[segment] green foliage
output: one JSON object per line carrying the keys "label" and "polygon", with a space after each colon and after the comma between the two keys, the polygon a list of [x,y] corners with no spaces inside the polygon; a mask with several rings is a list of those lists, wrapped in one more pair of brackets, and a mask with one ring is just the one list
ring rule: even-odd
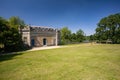
{"label": "green foliage", "polygon": [[96,29],[96,35],[95,33],[97,40],[101,41],[104,40],[110,40],[114,43],[120,43],[119,40],[120,42],[120,13],[112,15],[111,15],[107,17],[101,19],[99,23],[98,22],[98,27]]}
{"label": "green foliage", "polygon": [[65,44],[70,42],[71,31],[67,28],[69,27],[63,27],[61,30],[61,40],[62,44]]}
{"label": "green foliage", "polygon": [[83,42],[81,41],[85,40],[85,36],[84,32],[80,29],[76,32],[77,40],[79,42]]}
{"label": "green foliage", "polygon": [[75,43],[82,42],[84,40],[85,40],[84,32],[80,29],[75,33],[71,33],[71,30],[68,29],[68,27],[63,27],[61,30],[61,44]]}
{"label": "green foliage", "polygon": [[8,21],[1,17],[0,18],[0,44],[2,44],[4,40],[3,39],[4,36],[3,35],[4,31],[8,31],[10,27],[8,25]]}
{"label": "green foliage", "polygon": [[22,20],[17,16],[13,16],[9,18],[9,24],[12,26],[10,27],[18,28],[16,29],[20,28],[24,28],[25,24],[23,20]]}
{"label": "green foliage", "polygon": [[77,35],[74,33],[72,33],[71,36],[71,41],[73,42],[77,42]]}
{"label": "green foliage", "polygon": [[[1,17],[0,18],[0,44],[4,46],[5,47],[2,47],[4,50],[4,52],[8,52],[15,51],[23,50],[24,49],[23,46],[24,48],[23,43],[21,38],[21,34],[20,36],[18,29],[19,24],[22,24],[18,22],[22,21],[19,19],[21,18],[15,17],[11,17],[10,20],[7,20]],[[0,51],[0,52],[3,51],[1,48]],[[23,21],[22,22],[23,24]]]}
{"label": "green foliage", "polygon": [[3,30],[8,30],[9,28],[9,24],[7,20],[1,17],[0,18],[0,32],[5,31]]}
{"label": "green foliage", "polygon": [[4,39],[3,37],[4,41],[3,39],[4,46],[4,50],[8,52],[14,51],[18,51],[23,49],[22,46],[23,45],[22,41],[21,36],[18,32],[19,31],[14,28],[12,28],[7,31],[4,31],[3,33]]}

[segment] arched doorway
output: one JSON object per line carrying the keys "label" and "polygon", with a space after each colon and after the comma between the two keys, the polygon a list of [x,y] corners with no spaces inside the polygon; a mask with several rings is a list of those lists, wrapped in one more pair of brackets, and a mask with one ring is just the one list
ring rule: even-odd
{"label": "arched doorway", "polygon": [[47,41],[45,37],[43,40],[43,45],[47,45]]}
{"label": "arched doorway", "polygon": [[35,46],[35,42],[33,38],[31,41],[31,46]]}

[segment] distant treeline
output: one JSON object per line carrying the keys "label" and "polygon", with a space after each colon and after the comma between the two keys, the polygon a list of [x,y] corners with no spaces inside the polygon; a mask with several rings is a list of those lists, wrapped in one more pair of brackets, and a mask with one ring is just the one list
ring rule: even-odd
{"label": "distant treeline", "polygon": [[85,32],[84,34],[83,30],[79,29],[76,33],[72,33],[71,30],[68,29],[68,27],[64,27],[60,30],[61,32],[61,44],[65,44],[78,43],[83,42],[85,39]]}

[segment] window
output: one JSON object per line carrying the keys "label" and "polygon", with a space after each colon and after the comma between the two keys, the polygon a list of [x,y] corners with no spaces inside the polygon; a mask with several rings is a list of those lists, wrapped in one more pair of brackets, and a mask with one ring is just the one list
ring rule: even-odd
{"label": "window", "polygon": [[23,40],[24,44],[27,44],[27,37],[24,37]]}

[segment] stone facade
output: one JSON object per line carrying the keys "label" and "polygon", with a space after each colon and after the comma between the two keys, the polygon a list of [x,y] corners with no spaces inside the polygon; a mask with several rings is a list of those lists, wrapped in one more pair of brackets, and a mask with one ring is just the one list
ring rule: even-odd
{"label": "stone facade", "polygon": [[32,26],[34,27],[28,26],[21,30],[22,32],[22,39],[25,44],[30,46],[33,47],[49,46],[57,45],[56,46],[60,43],[60,30],[52,28],[44,27],[38,27]]}

